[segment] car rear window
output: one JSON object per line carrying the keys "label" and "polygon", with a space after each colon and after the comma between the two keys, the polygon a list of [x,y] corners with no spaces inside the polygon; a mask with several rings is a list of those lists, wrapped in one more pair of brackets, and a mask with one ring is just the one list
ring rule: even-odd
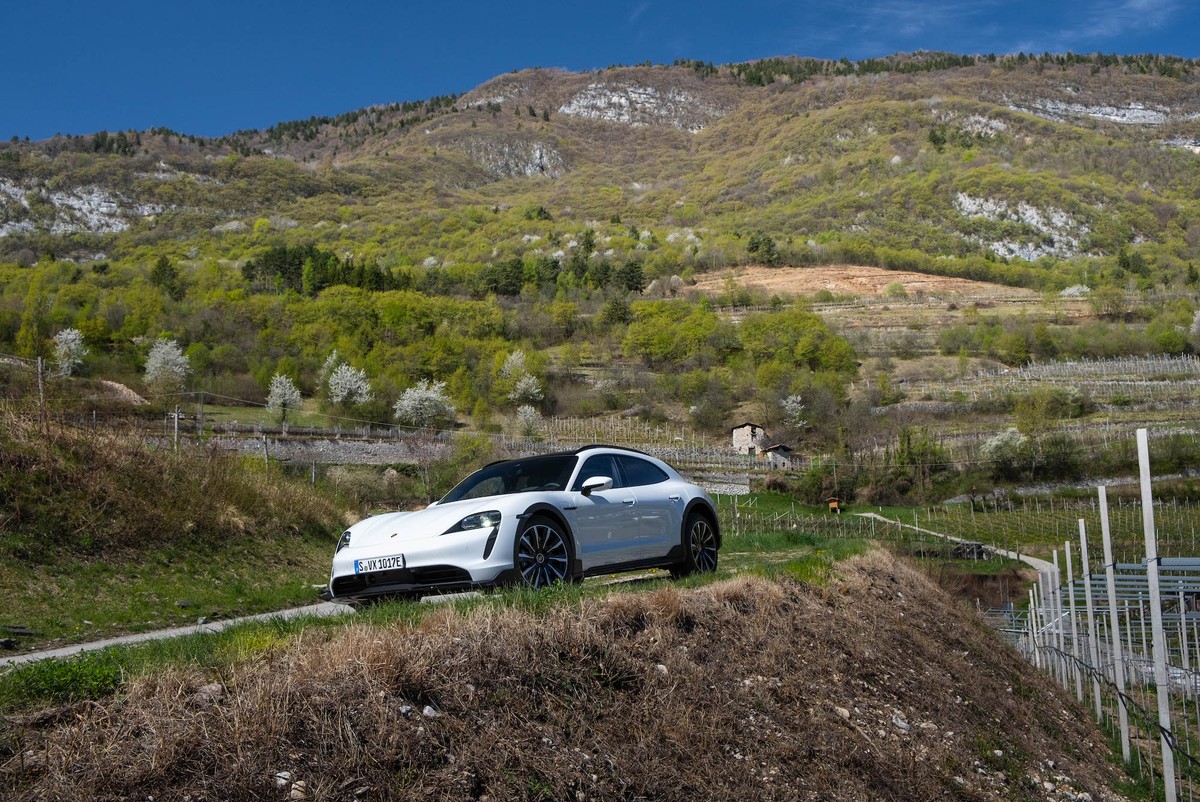
{"label": "car rear window", "polygon": [[623,455],[617,457],[625,478],[626,484],[630,486],[641,486],[655,484],[665,481],[670,477],[655,465],[643,459]]}

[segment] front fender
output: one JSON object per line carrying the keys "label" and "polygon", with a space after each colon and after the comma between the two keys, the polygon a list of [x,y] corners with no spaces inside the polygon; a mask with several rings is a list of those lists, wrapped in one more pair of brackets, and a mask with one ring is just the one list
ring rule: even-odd
{"label": "front fender", "polygon": [[560,509],[549,503],[541,502],[529,506],[526,511],[517,516],[519,523],[515,533],[515,537],[520,537],[528,520],[535,516],[540,515],[550,518],[561,526],[569,539],[572,555],[571,574],[577,579],[581,578],[583,573],[580,547],[568,520]]}

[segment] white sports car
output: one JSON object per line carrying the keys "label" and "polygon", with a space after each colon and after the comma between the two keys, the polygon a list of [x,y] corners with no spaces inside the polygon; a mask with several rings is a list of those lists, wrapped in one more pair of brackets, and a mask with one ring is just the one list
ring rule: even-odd
{"label": "white sports car", "polygon": [[417,597],[424,594],[506,584],[542,587],[598,574],[655,567],[668,568],[674,576],[715,571],[721,539],[715,506],[705,490],[687,481],[663,461],[634,450],[608,446],[590,446],[572,452],[530,457],[493,463],[468,476],[439,501],[422,510],[374,515],[352,526],[338,539],[328,589],[333,600],[355,603],[377,596]]}

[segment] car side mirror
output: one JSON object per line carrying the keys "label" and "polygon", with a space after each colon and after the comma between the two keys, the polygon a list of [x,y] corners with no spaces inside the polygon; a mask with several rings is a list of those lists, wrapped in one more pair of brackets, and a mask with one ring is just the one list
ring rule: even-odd
{"label": "car side mirror", "polygon": [[581,489],[582,495],[587,496],[598,490],[607,490],[612,488],[613,484],[613,478],[605,476],[596,476],[588,479],[583,482]]}

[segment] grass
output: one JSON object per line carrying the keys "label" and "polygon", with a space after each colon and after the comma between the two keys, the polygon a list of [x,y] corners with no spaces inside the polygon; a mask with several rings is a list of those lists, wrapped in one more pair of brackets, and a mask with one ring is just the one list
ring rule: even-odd
{"label": "grass", "polygon": [[38,634],[18,636],[22,647],[71,642],[192,622],[201,617],[229,616],[281,609],[316,600],[314,586],[325,582],[334,541],[346,514],[325,492],[257,464],[214,449],[187,449],[177,454],[112,434],[55,425],[44,432],[32,418],[0,405],[0,627],[22,627]]}
{"label": "grass", "polygon": [[[199,554],[177,555],[181,560],[146,561],[136,572],[129,566],[106,566],[110,585],[99,600],[82,601],[32,620],[49,635],[83,640],[79,617],[87,615],[95,626],[132,631],[192,622],[199,615],[263,612],[314,600],[311,577],[323,578],[328,565],[328,543],[308,543],[302,557],[293,557],[304,576],[278,585],[260,579],[260,588],[247,590],[258,570],[271,574],[249,550],[231,554],[209,554],[202,564]],[[302,632],[343,627],[348,622],[383,626],[403,622],[415,623],[445,606],[395,601],[371,605],[348,618],[304,616],[239,624],[216,633],[200,633],[145,643],[112,647],[62,660],[45,660],[0,671],[0,713],[48,703],[65,703],[108,696],[121,690],[129,680],[174,665],[190,665],[218,674],[246,661],[262,658],[287,645]],[[447,603],[461,615],[477,608],[508,609],[541,616],[584,599],[625,592],[651,592],[670,587],[694,588],[735,575],[751,574],[773,579],[788,577],[811,584],[827,584],[837,562],[869,550],[867,541],[829,539],[802,532],[765,532],[725,541],[717,573],[672,581],[666,571],[647,572],[614,582],[615,577],[599,577],[581,583],[546,589],[517,588],[460,598]],[[184,596],[197,602],[184,613],[174,607],[174,600]],[[155,572],[154,567],[179,569],[181,562],[199,572]],[[243,564],[236,578],[216,566],[236,565]],[[48,608],[44,599],[31,601],[28,611]],[[131,577],[123,595],[119,593],[121,576]]]}
{"label": "grass", "polygon": [[316,585],[326,582],[334,537],[276,535],[272,537],[252,536],[216,544],[167,544],[116,559],[71,560],[66,554],[47,564],[12,561],[0,562],[0,626],[20,626],[39,634],[19,637],[21,647],[99,639],[114,635],[193,623],[199,618],[231,617],[271,611],[317,602]]}
{"label": "grass", "polygon": [[[219,428],[223,425],[235,422],[239,424],[277,426],[279,422],[276,415],[263,406],[234,406],[205,403],[202,408],[206,426]],[[294,427],[333,427],[339,422],[336,418],[319,411],[317,399],[304,399],[302,408],[298,411],[289,413],[287,424]],[[189,403],[184,408],[185,414],[198,415],[202,409],[199,403]]]}

